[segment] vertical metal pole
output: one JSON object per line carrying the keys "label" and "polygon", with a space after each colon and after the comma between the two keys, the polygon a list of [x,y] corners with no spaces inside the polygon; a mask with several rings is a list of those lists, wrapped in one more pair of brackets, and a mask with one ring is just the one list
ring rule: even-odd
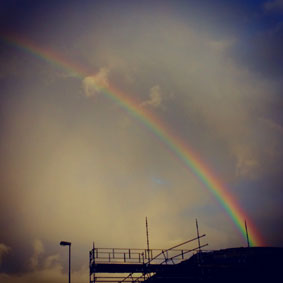
{"label": "vertical metal pole", "polygon": [[200,240],[199,233],[198,222],[196,218],[196,228],[197,232],[198,244],[198,252],[197,257],[198,265],[200,265],[200,259],[201,253],[200,255],[201,250],[200,245]]}
{"label": "vertical metal pole", "polygon": [[250,247],[249,239],[248,230],[247,224],[245,219],[245,226],[247,241],[248,247]]}
{"label": "vertical metal pole", "polygon": [[149,241],[149,236],[148,229],[148,225],[147,216],[146,218],[146,229],[147,243],[147,247],[148,261],[150,261],[150,256]]}
{"label": "vertical metal pole", "polygon": [[[93,250],[92,257],[92,264],[95,265],[95,244],[93,240],[93,247],[92,252]],[[93,282],[96,282],[95,272],[93,272]]]}
{"label": "vertical metal pole", "polygon": [[200,246],[201,248],[199,233],[198,222],[196,218],[196,227],[197,231],[198,245],[199,249],[198,249],[200,253],[201,249]]}
{"label": "vertical metal pole", "polygon": [[71,243],[69,246],[69,283],[71,283]]}
{"label": "vertical metal pole", "polygon": [[92,249],[89,253],[89,283],[91,283],[91,266],[93,255],[92,256],[93,251]]}

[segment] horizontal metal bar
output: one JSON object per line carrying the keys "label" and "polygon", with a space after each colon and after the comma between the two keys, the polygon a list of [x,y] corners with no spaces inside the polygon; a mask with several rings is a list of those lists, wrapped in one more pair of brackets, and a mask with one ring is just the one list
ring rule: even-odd
{"label": "horizontal metal bar", "polygon": [[[126,256],[127,261],[139,261],[140,263],[140,258],[138,257],[134,257],[128,258],[130,257]],[[109,262],[109,257],[101,257],[95,260],[95,262],[100,262],[104,260],[108,260]],[[157,261],[161,261],[159,260],[163,259],[162,255],[163,254],[159,255],[160,256],[153,259],[152,258],[150,262]],[[110,257],[113,260],[124,260],[124,256],[120,257],[114,256],[116,257]],[[184,255],[190,252],[192,250],[189,250],[183,253]],[[175,256],[175,254],[170,254],[173,256]],[[180,254],[182,255],[182,253],[177,253]]]}
{"label": "horizontal metal bar", "polygon": [[[207,246],[209,245],[207,244],[203,244],[205,245],[202,245],[185,253],[183,253],[183,254],[187,254],[186,253],[194,251],[199,249],[200,248]],[[180,254],[178,255],[176,255],[168,259],[169,260],[171,260],[177,257],[182,256],[182,254]]]}
{"label": "horizontal metal bar", "polygon": [[[113,252],[113,248],[95,248],[95,252],[96,251],[98,250],[101,254],[103,252],[100,250],[104,250],[108,252],[110,251]],[[129,249],[129,248],[114,248],[115,252],[117,250],[125,251],[129,251]],[[146,249],[134,248],[135,249],[130,249],[132,251],[143,251],[144,253],[145,249],[147,251]],[[175,246],[176,247],[177,247],[184,244],[192,241],[198,239],[196,238],[191,240],[190,240],[183,243],[179,245]],[[168,249],[150,249],[150,251],[159,251],[166,250]],[[177,251],[181,251],[183,249],[174,249]],[[200,235],[200,238],[204,236],[206,235],[202,235],[201,237]],[[175,248],[173,247],[171,248],[169,249],[171,249]]]}
{"label": "horizontal metal bar", "polygon": [[[125,277],[121,277],[123,276],[119,277],[95,277],[95,279],[100,279],[98,280],[105,279],[112,279],[112,280],[116,279],[120,280],[118,279],[125,279]],[[133,277],[134,276],[128,278],[134,279],[138,279],[141,277],[137,276]]]}
{"label": "horizontal metal bar", "polygon": [[[112,281],[114,280],[109,281],[105,280],[95,280],[97,281],[93,281],[91,282],[104,283],[108,283],[106,282],[111,283],[118,283],[123,282],[121,281],[116,281],[118,280]],[[124,282],[131,282],[129,283],[138,282],[136,283],[140,282],[144,282],[146,281],[142,279],[141,281],[139,278],[139,281],[134,281],[131,279],[127,279],[127,281],[123,281]]]}
{"label": "horizontal metal bar", "polygon": [[[103,265],[118,265],[122,264],[126,266],[129,265],[136,264],[134,265],[142,266],[146,264],[146,263],[143,264],[142,262],[134,261],[125,261],[127,262],[121,261],[103,261],[94,263],[91,264],[96,266]],[[157,262],[151,262],[151,266],[152,264],[153,266],[161,264],[164,260],[165,259],[161,259]],[[178,263],[182,261],[182,259],[177,259],[179,258],[175,259],[176,263]]]}
{"label": "horizontal metal bar", "polygon": [[172,247],[166,250],[167,251],[174,249],[177,247],[179,247],[188,243],[196,240],[206,236],[206,234],[204,234],[200,236],[184,242],[175,246]]}
{"label": "horizontal metal bar", "polygon": [[[188,243],[196,240],[205,236],[207,235],[204,234],[200,236],[184,242],[175,246],[172,247],[166,250],[162,250],[162,252],[153,258],[149,261],[147,262],[149,263],[153,260],[157,258],[161,255],[165,253],[166,252],[174,250],[174,248],[184,245]],[[188,250],[186,253],[189,252]]]}

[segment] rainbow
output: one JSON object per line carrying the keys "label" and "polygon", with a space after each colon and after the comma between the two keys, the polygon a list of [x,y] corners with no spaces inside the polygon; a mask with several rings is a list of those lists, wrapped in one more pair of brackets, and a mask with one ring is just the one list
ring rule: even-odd
{"label": "rainbow", "polygon": [[[246,237],[245,226],[245,219],[248,224],[250,246],[264,246],[264,240],[250,219],[237,203],[229,191],[224,185],[199,157],[195,151],[183,140],[174,134],[158,117],[141,105],[140,101],[136,100],[133,95],[128,95],[111,85],[96,85],[101,92],[123,108],[149,129],[152,133],[160,139],[167,147],[183,164],[188,169],[197,177],[200,181],[215,197],[223,207],[236,225],[243,236]],[[47,62],[62,68],[71,73],[78,78],[83,79],[92,73],[82,65],[74,64],[62,56],[49,49],[41,47],[29,40],[16,35],[7,34],[0,36],[5,43],[21,49]]]}

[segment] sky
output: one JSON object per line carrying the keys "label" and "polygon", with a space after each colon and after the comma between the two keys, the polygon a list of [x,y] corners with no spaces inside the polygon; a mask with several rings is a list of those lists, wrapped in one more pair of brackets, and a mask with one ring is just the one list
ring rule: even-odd
{"label": "sky", "polygon": [[182,140],[220,181],[264,240],[264,246],[283,246],[282,206],[283,124],[282,110],[283,54],[283,0],[231,1],[192,1],[143,0],[106,1],[0,0],[0,7],[0,155],[0,282],[63,282],[67,277],[68,249],[58,246],[61,240],[72,241],[72,274],[74,282],[88,282],[88,254],[94,240],[97,247],[146,248],[145,217],[148,217],[150,247],[155,248],[167,248],[196,236],[195,219],[198,219],[200,232],[207,235],[201,242],[207,243],[210,250],[246,246],[246,240],[223,205],[200,179],[164,141],[141,119],[98,86],[114,90],[136,101],[137,108],[156,117],[171,134],[174,140]]}

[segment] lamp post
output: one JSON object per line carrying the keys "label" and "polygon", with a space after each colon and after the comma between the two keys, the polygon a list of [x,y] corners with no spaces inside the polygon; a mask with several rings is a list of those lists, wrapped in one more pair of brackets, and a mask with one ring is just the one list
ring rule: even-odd
{"label": "lamp post", "polygon": [[60,244],[62,246],[69,246],[69,283],[71,283],[71,242],[61,241]]}

